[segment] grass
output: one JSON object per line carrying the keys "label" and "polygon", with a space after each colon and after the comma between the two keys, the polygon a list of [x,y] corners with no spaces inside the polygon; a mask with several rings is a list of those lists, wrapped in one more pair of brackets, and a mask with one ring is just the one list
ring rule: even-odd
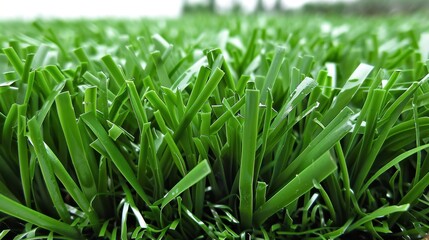
{"label": "grass", "polygon": [[429,182],[429,120],[428,116],[429,62],[427,23],[419,16],[395,16],[362,20],[357,17],[278,16],[274,17],[203,16],[193,15],[176,20],[143,21],[121,20],[2,22],[0,67],[0,238],[59,239],[100,238],[121,239],[254,239],[347,239],[352,236],[380,239],[424,237],[429,230],[429,199],[427,193]]}

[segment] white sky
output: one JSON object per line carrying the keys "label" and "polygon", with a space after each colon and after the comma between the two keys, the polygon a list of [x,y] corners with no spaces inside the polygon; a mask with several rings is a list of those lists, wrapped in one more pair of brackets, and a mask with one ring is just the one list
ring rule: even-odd
{"label": "white sky", "polygon": [[[122,0],[116,1],[104,0],[70,0],[66,1],[56,0],[0,0],[0,19],[32,19],[37,17],[56,18],[76,18],[85,17],[89,18],[104,17],[125,17],[129,18],[148,17],[176,17],[180,15],[182,6],[184,0]],[[282,0],[284,6],[292,8],[296,8],[304,4],[316,0]],[[244,3],[243,5],[247,11],[251,11],[256,6],[257,0],[235,0]],[[234,0],[217,0],[218,7],[222,9],[229,9],[233,4]],[[264,0],[266,6],[273,6],[276,0]],[[205,0],[187,0],[190,2],[200,2]],[[335,0],[323,0],[326,1],[337,1]]]}

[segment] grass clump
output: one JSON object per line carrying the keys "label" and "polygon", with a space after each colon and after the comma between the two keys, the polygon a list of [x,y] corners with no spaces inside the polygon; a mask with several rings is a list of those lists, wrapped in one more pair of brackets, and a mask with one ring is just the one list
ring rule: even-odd
{"label": "grass clump", "polygon": [[220,16],[209,20],[201,16],[188,16],[178,20],[162,21],[100,20],[86,21],[12,22],[2,23],[0,63],[0,237],[35,238],[137,238],[160,239],[300,238],[317,239],[344,238],[354,235],[378,238],[423,237],[429,229],[429,200],[426,195],[429,182],[428,138],[429,128],[427,101],[429,58],[426,24],[415,17],[372,18],[363,23],[357,18],[313,18],[309,22],[307,16],[257,18],[256,25],[251,17],[231,17],[225,22]]}

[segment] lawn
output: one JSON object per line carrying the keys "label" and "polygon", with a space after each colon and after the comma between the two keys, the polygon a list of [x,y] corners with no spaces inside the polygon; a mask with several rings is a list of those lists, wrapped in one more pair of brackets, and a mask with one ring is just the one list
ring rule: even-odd
{"label": "lawn", "polygon": [[172,20],[40,20],[32,22],[16,21],[0,22],[0,239],[106,239],[352,239],[411,239],[424,237],[429,230],[429,35],[429,24],[423,15],[373,17],[289,15],[214,16],[196,14]]}

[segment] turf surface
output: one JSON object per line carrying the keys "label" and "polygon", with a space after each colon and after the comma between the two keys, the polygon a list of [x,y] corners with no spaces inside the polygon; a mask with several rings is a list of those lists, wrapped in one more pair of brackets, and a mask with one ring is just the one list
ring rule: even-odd
{"label": "turf surface", "polygon": [[425,236],[429,229],[429,198],[427,194],[429,182],[429,92],[429,27],[423,16],[386,16],[382,18],[291,16],[213,16],[193,15],[174,20],[108,20],[0,22],[0,237],[32,238],[191,239],[259,238],[264,239],[323,239],[359,236],[374,238],[416,238]]}

